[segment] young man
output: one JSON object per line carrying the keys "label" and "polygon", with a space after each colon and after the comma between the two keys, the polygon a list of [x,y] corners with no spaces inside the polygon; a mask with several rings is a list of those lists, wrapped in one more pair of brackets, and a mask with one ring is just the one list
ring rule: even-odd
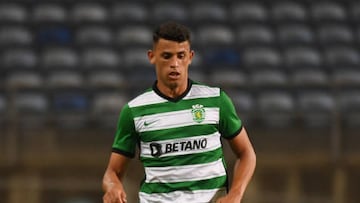
{"label": "young man", "polygon": [[[122,180],[128,160],[134,156],[137,144],[140,149],[140,159],[145,169],[145,177],[140,189],[139,198],[141,203],[161,202],[196,203],[214,202],[219,203],[239,203],[252,176],[256,165],[256,156],[245,129],[237,115],[231,100],[223,91],[218,88],[195,83],[189,79],[188,72],[194,53],[190,47],[190,33],[187,27],[173,22],[169,22],[160,25],[154,32],[153,39],[153,49],[148,52],[149,62],[155,66],[157,79],[152,88],[135,98],[125,105],[121,111],[111,157],[103,179],[103,188],[105,193],[103,197],[104,203],[116,202],[121,203],[127,202]],[[228,140],[233,151],[237,157],[231,187],[227,188],[228,179],[226,173],[226,168],[220,138],[222,137]]]}

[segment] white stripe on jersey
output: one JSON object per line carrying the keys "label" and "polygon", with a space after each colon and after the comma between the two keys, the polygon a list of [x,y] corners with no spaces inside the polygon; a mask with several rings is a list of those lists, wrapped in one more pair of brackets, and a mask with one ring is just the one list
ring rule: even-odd
{"label": "white stripe on jersey", "polygon": [[220,96],[220,89],[217,87],[210,87],[202,85],[194,84],[193,83],[191,90],[188,95],[187,94],[184,98],[184,100],[191,99],[203,98],[214,97]]}
{"label": "white stripe on jersey", "polygon": [[222,188],[218,189],[201,190],[189,191],[176,191],[168,193],[157,193],[149,194],[142,192],[139,193],[140,203],[166,202],[179,203],[215,203],[218,198],[225,195],[226,194],[226,190],[225,188]]}
{"label": "white stripe on jersey", "polygon": [[[191,99],[202,98],[215,97],[220,96],[220,89],[216,87],[210,87],[202,85],[193,84],[189,93],[182,99],[185,100]],[[156,92],[152,90],[153,91],[146,92],[140,95],[129,102],[128,104],[130,108],[148,105],[162,103],[167,102],[169,101],[159,96]]]}
{"label": "white stripe on jersey", "polygon": [[[157,141],[156,143],[161,145],[161,150],[163,154],[161,154],[161,157],[192,154],[201,153],[211,151],[221,147],[220,136],[221,135],[217,132],[212,134],[192,137],[187,138],[175,139],[161,141]],[[141,157],[154,157],[151,155],[151,151],[150,144],[153,142],[141,142],[140,146],[141,148]],[[186,144],[189,143],[193,143],[197,141],[201,142],[202,140],[206,140],[206,147],[204,148],[200,147],[196,149],[192,149],[188,150]],[[169,144],[172,150],[167,149]],[[176,150],[173,149],[176,147]]]}
{"label": "white stripe on jersey", "polygon": [[218,124],[219,118],[219,108],[217,107],[215,108],[205,108],[205,117],[203,122],[199,123],[193,120],[193,116],[191,111],[192,109],[177,111],[168,112],[155,114],[144,116],[134,118],[136,132],[142,132],[174,128],[178,127],[182,127],[194,125],[211,124]]}
{"label": "white stripe on jersey", "polygon": [[167,100],[163,98],[158,95],[153,91],[149,91],[142,94],[130,101],[128,104],[130,108],[146,105],[161,103],[167,102]]}
{"label": "white stripe on jersey", "polygon": [[145,167],[146,178],[144,182],[151,183],[165,182],[169,183],[190,181],[204,180],[227,175],[223,164],[222,159],[213,162],[201,164],[188,165],[182,166],[157,167]]}

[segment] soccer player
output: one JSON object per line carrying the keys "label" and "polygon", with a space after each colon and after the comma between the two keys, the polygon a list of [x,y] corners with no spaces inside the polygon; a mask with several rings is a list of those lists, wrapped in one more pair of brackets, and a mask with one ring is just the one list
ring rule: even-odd
{"label": "soccer player", "polygon": [[[139,191],[139,199],[141,203],[161,202],[196,203],[214,202],[219,203],[240,203],[246,188],[254,172],[256,163],[256,156],[244,126],[238,117],[230,98],[219,87],[212,87],[197,83],[189,79],[188,72],[194,53],[190,46],[190,32],[188,28],[175,22],[168,22],[160,25],[153,33],[153,48],[147,52],[150,63],[154,65],[157,79],[151,88],[130,101],[121,110],[116,133],[109,162],[103,178],[103,203],[122,203],[127,202],[122,180],[129,160],[134,157],[137,145],[139,147],[140,159],[144,167],[145,176]],[[227,186],[228,180],[220,137],[228,141],[237,158],[234,168],[231,187]]]}

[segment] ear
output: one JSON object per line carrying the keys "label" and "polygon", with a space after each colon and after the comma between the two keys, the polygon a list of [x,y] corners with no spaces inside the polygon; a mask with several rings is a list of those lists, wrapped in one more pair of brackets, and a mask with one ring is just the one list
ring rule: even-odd
{"label": "ear", "polygon": [[153,50],[148,50],[147,54],[148,56],[148,58],[151,64],[155,64],[155,56]]}
{"label": "ear", "polygon": [[194,56],[195,52],[192,50],[190,51],[189,60],[189,64],[193,63],[192,62],[192,60]]}

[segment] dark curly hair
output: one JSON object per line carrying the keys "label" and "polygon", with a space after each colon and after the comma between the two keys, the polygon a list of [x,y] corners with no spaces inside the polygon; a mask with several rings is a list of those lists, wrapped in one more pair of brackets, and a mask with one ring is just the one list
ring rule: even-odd
{"label": "dark curly hair", "polygon": [[190,44],[190,29],[185,26],[176,22],[171,22],[173,21],[169,22],[168,22],[161,24],[154,30],[153,35],[153,42],[156,43],[162,38],[162,39],[174,41],[179,42],[189,41]]}

